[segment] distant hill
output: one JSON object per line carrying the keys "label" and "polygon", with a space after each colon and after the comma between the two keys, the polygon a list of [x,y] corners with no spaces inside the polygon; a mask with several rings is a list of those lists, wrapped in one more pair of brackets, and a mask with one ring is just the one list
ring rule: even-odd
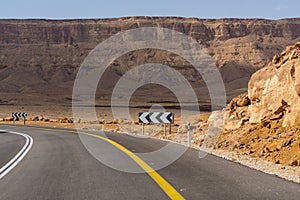
{"label": "distant hill", "polygon": [[[300,40],[300,19],[267,20],[263,19],[205,19],[170,17],[125,17],[127,18],[105,19],[49,20],[16,20],[10,19],[0,20],[0,87],[1,95],[0,104],[25,104],[29,105],[40,104],[54,104],[70,105],[70,98],[72,94],[72,87],[78,70],[85,57],[99,43],[118,32],[140,27],[166,27],[187,34],[199,42],[210,54],[219,68],[225,83],[228,100],[242,93],[247,91],[247,84],[252,74],[270,62],[275,54],[279,53],[287,46]],[[115,61],[103,80],[107,86],[97,96],[102,98],[97,103],[103,105],[109,105],[109,100],[113,86],[122,74],[130,68],[142,63],[155,62],[166,64],[177,69],[189,80],[196,91],[202,105],[209,105],[206,95],[207,91],[200,77],[193,75],[193,68],[184,60],[167,52],[149,49],[127,53]],[[133,102],[156,102],[162,99],[166,102],[171,102],[170,105],[175,105],[177,101],[170,91],[158,86],[152,86],[136,92]]]}

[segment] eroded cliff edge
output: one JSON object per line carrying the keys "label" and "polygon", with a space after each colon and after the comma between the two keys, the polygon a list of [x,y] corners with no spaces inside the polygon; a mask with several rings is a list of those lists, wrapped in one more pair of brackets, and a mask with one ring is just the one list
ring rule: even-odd
{"label": "eroded cliff edge", "polygon": [[[118,32],[140,27],[160,27],[169,28],[186,34],[197,40],[210,54],[220,69],[225,83],[227,95],[229,100],[233,97],[247,90],[247,84],[251,74],[272,60],[272,56],[282,51],[285,46],[293,44],[300,39],[300,19],[267,20],[261,19],[220,19],[216,20],[210,19],[180,18],[172,17],[126,17],[128,18],[106,19],[69,20],[0,20],[0,90],[4,94],[1,98],[1,104],[63,103],[67,103],[71,96],[73,83],[81,63],[91,50],[99,43]],[[143,51],[136,51],[125,55],[113,62],[113,69],[108,73],[105,81],[110,80],[106,90],[110,90],[123,72],[140,63],[157,62],[174,67],[186,76],[196,90],[203,86],[199,77],[194,75],[192,67],[185,60],[171,56],[167,53],[148,49]],[[200,102],[209,103],[202,99],[199,94]],[[148,96],[145,89],[142,95]],[[172,95],[166,93],[165,98]],[[206,92],[201,90],[196,93]],[[109,97],[109,92],[104,92]]]}

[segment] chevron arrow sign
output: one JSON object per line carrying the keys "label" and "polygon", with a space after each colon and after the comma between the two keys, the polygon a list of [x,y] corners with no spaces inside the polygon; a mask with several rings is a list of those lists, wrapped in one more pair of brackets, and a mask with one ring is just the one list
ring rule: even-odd
{"label": "chevron arrow sign", "polygon": [[139,122],[142,123],[148,124],[151,123],[173,123],[174,121],[174,114],[171,112],[140,112],[139,115]]}
{"label": "chevron arrow sign", "polygon": [[21,117],[25,119],[27,117],[27,113],[23,112],[13,112],[12,115],[13,118],[21,118]]}

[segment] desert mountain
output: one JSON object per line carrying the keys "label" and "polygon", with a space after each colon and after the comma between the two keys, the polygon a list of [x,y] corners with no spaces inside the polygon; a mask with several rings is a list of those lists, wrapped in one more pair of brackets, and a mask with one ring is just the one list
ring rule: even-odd
{"label": "desert mountain", "polygon": [[[74,80],[81,64],[90,51],[98,44],[113,35],[122,31],[140,27],[163,27],[178,31],[193,37],[208,51],[219,68],[224,80],[229,100],[247,90],[247,84],[252,73],[261,68],[271,61],[274,55],[282,51],[285,46],[293,44],[300,39],[300,19],[265,20],[261,19],[207,19],[164,17],[126,17],[128,18],[106,19],[64,20],[0,20],[0,89],[2,94],[1,99],[1,104],[43,104],[52,103],[69,104]],[[106,104],[110,97],[112,88],[119,78],[129,69],[142,63],[153,62],[169,65],[183,74],[191,83],[195,90],[202,105],[210,105],[207,96],[207,90],[199,75],[195,75],[193,67],[182,58],[165,51],[149,49],[130,52],[114,61],[100,84],[105,83],[104,90],[97,96],[102,98],[99,104]],[[135,94],[137,102],[152,102],[164,100],[166,102],[176,103],[174,95],[164,88],[158,86],[144,87]],[[155,97],[149,100],[149,96]],[[155,98],[159,95],[160,99]]]}

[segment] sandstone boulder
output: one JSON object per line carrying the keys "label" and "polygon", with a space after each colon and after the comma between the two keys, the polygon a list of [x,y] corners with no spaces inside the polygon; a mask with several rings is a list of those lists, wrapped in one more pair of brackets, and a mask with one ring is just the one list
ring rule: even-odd
{"label": "sandstone boulder", "polygon": [[44,117],[42,115],[38,117],[38,121],[43,121],[44,119]]}
{"label": "sandstone boulder", "polygon": [[3,121],[13,121],[13,118],[11,117],[7,117],[3,118]]}
{"label": "sandstone boulder", "polygon": [[56,120],[60,123],[68,123],[68,118],[64,117],[60,117]]}
{"label": "sandstone boulder", "polygon": [[249,121],[250,116],[249,115],[249,111],[247,106],[250,104],[250,100],[248,97],[247,93],[244,93],[235,98],[233,98],[226,108],[225,122],[224,129],[231,130],[237,129]]}

